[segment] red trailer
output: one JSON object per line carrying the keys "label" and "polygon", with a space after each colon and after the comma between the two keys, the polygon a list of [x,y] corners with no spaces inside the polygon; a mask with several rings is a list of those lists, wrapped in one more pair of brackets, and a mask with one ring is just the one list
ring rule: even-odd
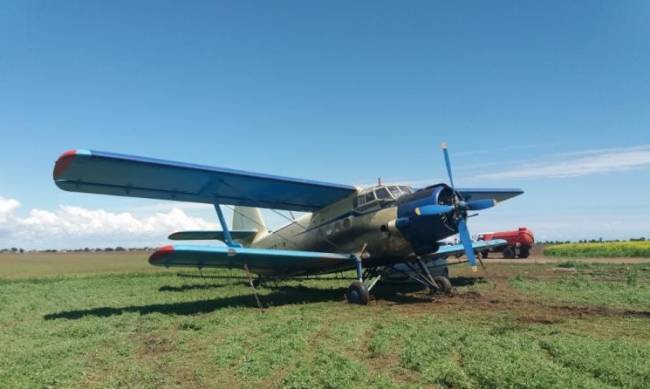
{"label": "red trailer", "polygon": [[521,227],[516,230],[493,232],[479,234],[477,240],[483,240],[502,239],[507,241],[507,245],[480,252],[484,258],[487,258],[489,252],[502,252],[504,258],[526,258],[530,255],[530,250],[534,243],[534,236],[532,230],[525,227]]}

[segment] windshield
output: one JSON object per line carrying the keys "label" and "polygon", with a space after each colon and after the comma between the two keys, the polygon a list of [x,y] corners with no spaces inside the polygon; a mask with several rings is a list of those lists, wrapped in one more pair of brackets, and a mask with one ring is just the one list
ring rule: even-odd
{"label": "windshield", "polygon": [[381,187],[376,189],[375,190],[375,194],[378,199],[393,199],[393,197],[385,187]]}

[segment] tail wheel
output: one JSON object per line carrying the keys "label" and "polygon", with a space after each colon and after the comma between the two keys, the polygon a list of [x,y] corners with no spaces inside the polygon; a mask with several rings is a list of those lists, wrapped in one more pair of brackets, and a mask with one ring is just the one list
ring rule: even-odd
{"label": "tail wheel", "polygon": [[358,281],[354,281],[349,287],[347,292],[346,297],[349,303],[352,303],[362,305],[367,305],[369,301],[369,293],[368,289],[362,282]]}
{"label": "tail wheel", "polygon": [[450,295],[452,294],[452,286],[448,278],[446,277],[441,276],[437,276],[433,278],[435,279],[434,280],[439,287],[440,289],[436,291],[441,294]]}

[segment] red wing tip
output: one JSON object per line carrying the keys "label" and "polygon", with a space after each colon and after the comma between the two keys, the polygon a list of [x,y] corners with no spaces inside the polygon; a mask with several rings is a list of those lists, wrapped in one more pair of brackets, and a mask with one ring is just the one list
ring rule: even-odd
{"label": "red wing tip", "polygon": [[69,150],[63,153],[59,158],[60,159],[67,157],[76,155],[77,154],[77,150],[75,149],[71,149],[73,150]]}
{"label": "red wing tip", "polygon": [[87,150],[73,149],[65,152],[58,158],[55,164],[54,173],[54,179],[57,179],[61,177],[65,171],[70,165],[74,159],[78,156],[90,156],[92,155],[91,151]]}
{"label": "red wing tip", "polygon": [[61,155],[57,160],[55,164],[54,173],[54,179],[59,178],[69,166],[76,155],[78,150],[68,150]]}
{"label": "red wing tip", "polygon": [[152,263],[156,262],[160,260],[165,256],[174,251],[174,249],[173,245],[167,245],[159,248],[151,255],[149,259],[149,263]]}

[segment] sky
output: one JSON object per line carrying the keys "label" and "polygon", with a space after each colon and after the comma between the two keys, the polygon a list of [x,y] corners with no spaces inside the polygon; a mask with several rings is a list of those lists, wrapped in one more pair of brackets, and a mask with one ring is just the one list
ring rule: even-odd
{"label": "sky", "polygon": [[[617,239],[650,235],[650,1],[375,1],[279,2],[217,1],[6,1],[0,9],[0,175],[0,247],[57,248],[154,245],[165,244],[167,235],[175,230],[215,228],[217,220],[210,206],[72,193],[59,190],[52,181],[53,162],[67,149],[95,149],[353,185],[370,185],[378,180],[423,185],[447,181],[439,143],[448,142],[458,187],[518,187],[526,193],[470,220],[472,233],[528,226],[540,240]],[[271,228],[287,221],[267,211]]]}

